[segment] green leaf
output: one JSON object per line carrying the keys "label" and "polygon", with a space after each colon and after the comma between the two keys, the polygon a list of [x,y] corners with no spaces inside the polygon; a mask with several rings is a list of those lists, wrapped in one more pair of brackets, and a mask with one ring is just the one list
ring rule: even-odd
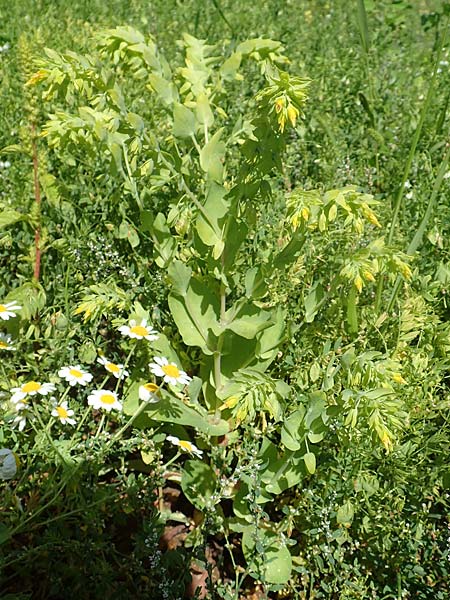
{"label": "green leaf", "polygon": [[[238,335],[247,339],[254,339],[258,333],[264,329],[271,326],[273,323],[271,319],[273,317],[272,313],[260,309],[252,305],[248,305],[239,311],[240,316],[229,323],[226,327]],[[230,311],[233,312],[234,308],[233,305],[225,315],[225,321]]]}
{"label": "green leaf", "polygon": [[200,167],[207,173],[208,177],[219,183],[221,183],[223,179],[223,163],[226,147],[225,143],[220,141],[220,138],[223,132],[223,128],[221,128],[212,136],[208,142],[200,151]]}
{"label": "green leaf", "polygon": [[130,224],[123,220],[119,227],[118,235],[119,239],[127,239],[130,244],[132,248],[134,248],[139,245],[140,242],[139,237],[135,229]]}
{"label": "green leaf", "polygon": [[316,469],[316,459],[314,453],[310,452],[304,454],[303,459],[305,463],[305,465],[307,469],[310,474],[314,474]]}
{"label": "green leaf", "polygon": [[209,504],[216,487],[217,479],[216,475],[210,466],[198,460],[187,460],[182,470],[181,487],[185,495],[188,499],[197,509],[202,510],[206,508]]}
{"label": "green leaf", "polygon": [[[168,301],[170,310],[185,344],[191,346],[199,346],[205,354],[212,354],[212,350],[209,342],[215,331],[220,330],[219,323],[220,306],[218,297],[214,295],[209,286],[198,279],[191,277],[189,284],[184,292],[180,292],[180,288],[176,289],[169,297]],[[184,281],[176,285],[184,285]]]}
{"label": "green leaf", "polygon": [[3,209],[0,213],[0,228],[6,227],[22,220],[26,220],[28,216],[13,209],[7,209]]}
{"label": "green leaf", "polygon": [[306,413],[304,406],[294,411],[284,422],[281,432],[281,441],[286,448],[292,451],[299,450],[304,440],[305,430],[304,423],[305,411]]}
{"label": "green leaf", "polygon": [[312,323],[319,310],[323,299],[325,294],[322,286],[320,282],[316,282],[312,287],[304,302],[305,306],[305,321],[308,323]]}
{"label": "green leaf", "polygon": [[336,516],[337,523],[344,525],[346,527],[350,527],[354,517],[354,507],[352,503],[348,499],[338,510]]}
{"label": "green leaf", "polygon": [[3,523],[0,523],[0,545],[3,544],[8,541],[11,537],[11,532],[9,528]]}
{"label": "green leaf", "polygon": [[[148,405],[143,414],[134,422],[134,426],[140,428],[145,429],[151,425],[152,421],[170,423],[182,425],[186,427],[192,427],[197,430],[211,436],[219,436],[224,435],[229,432],[229,426],[227,422],[221,419],[209,414],[198,405],[193,406],[189,406],[180,399],[165,390],[160,390],[161,400],[157,403]],[[137,411],[139,404],[138,390],[140,385],[145,382],[138,381],[133,383],[127,390],[124,397],[123,409],[125,414],[131,416]]]}
{"label": "green leaf", "polygon": [[173,133],[175,137],[182,138],[190,137],[196,133],[197,123],[195,115],[191,110],[181,103],[175,103],[173,113],[173,117],[174,121],[173,126]]}
{"label": "green leaf", "polygon": [[266,582],[274,584],[284,584],[288,582],[291,576],[292,568],[292,558],[288,549],[273,531],[259,528],[257,534],[258,540],[262,547],[262,552],[256,546],[256,538],[254,528],[249,527],[244,531],[242,539],[242,547],[244,555],[249,565],[250,570]]}
{"label": "green leaf", "polygon": [[214,246],[220,242],[223,243],[222,236],[222,230],[224,218],[228,213],[230,204],[226,198],[227,190],[222,186],[212,181],[207,193],[206,201],[196,220],[196,229],[199,236],[203,243],[208,246]]}
{"label": "green leaf", "polygon": [[263,297],[267,292],[268,288],[264,279],[263,274],[261,267],[253,267],[246,272],[245,279],[245,284],[246,296],[249,298],[255,299]]}

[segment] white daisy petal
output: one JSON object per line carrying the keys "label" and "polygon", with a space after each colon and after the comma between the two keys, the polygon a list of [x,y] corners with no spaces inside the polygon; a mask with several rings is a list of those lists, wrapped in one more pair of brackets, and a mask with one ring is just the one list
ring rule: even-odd
{"label": "white daisy petal", "polygon": [[151,382],[147,383],[139,387],[139,399],[147,403],[155,403],[159,401],[159,397],[156,394],[158,387],[157,385]]}
{"label": "white daisy petal", "polygon": [[114,409],[120,411],[122,410],[122,404],[118,401],[118,397],[116,393],[112,391],[105,389],[100,389],[92,392],[88,397],[88,404],[97,410],[103,409],[108,412]]}
{"label": "white daisy petal", "polygon": [[11,391],[13,395],[10,400],[14,403],[19,402],[28,396],[33,396],[39,394],[44,396],[55,390],[55,385],[51,383],[42,383],[34,381],[30,381],[21,385],[20,387],[12,388]]}
{"label": "white daisy petal", "polygon": [[8,302],[10,303],[0,304],[0,319],[5,320],[16,317],[16,315],[17,311],[21,309],[22,307],[15,302]]}
{"label": "white daisy petal", "polygon": [[152,327],[147,325],[147,320],[143,319],[139,324],[134,320],[130,320],[129,325],[124,325],[119,327],[118,330],[125,336],[136,339],[145,339],[149,341],[155,341],[159,337],[157,333]]}
{"label": "white daisy petal", "polygon": [[174,385],[180,384],[184,385],[190,382],[192,378],[186,374],[186,372],[180,370],[175,363],[171,363],[164,357],[154,357],[154,362],[149,364],[150,371],[155,375],[163,378],[164,382]]}
{"label": "white daisy petal", "polygon": [[125,369],[123,364],[117,364],[109,361],[106,357],[102,356],[97,358],[97,362],[105,367],[106,370],[112,374],[118,379],[122,379],[129,376],[129,371]]}
{"label": "white daisy petal", "polygon": [[93,375],[83,370],[79,364],[75,366],[70,366],[61,368],[58,372],[59,376],[64,379],[68,382],[70,386],[80,385],[85,386],[93,379]]}
{"label": "white daisy petal", "polygon": [[0,333],[0,350],[14,350],[15,348],[13,345],[12,339],[10,335],[6,335],[2,333]]}
{"label": "white daisy petal", "polygon": [[170,435],[165,438],[169,441],[174,445],[178,446],[182,450],[194,455],[201,459],[203,452],[190,442],[186,440],[181,440],[175,436]]}
{"label": "white daisy petal", "polygon": [[54,409],[52,410],[51,415],[58,419],[63,425],[67,424],[74,425],[76,424],[76,419],[72,418],[74,414],[74,411],[68,408],[68,401],[64,401],[59,404],[55,405]]}

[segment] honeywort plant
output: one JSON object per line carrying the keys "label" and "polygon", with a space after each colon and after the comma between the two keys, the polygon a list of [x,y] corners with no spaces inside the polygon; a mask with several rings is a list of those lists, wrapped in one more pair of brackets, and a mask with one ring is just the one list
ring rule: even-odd
{"label": "honeywort plant", "polygon": [[[241,433],[248,447],[237,453],[236,474],[228,478],[216,468],[198,460],[187,461],[181,471],[181,488],[195,507],[216,518],[219,531],[243,533],[242,546],[250,575],[272,586],[284,584],[291,575],[291,517],[271,522],[269,513],[277,508],[271,501],[317,469],[314,446],[322,440],[331,416],[343,413],[346,427],[353,428],[362,415],[370,431],[389,450],[402,424],[393,382],[399,367],[395,360],[371,369],[348,352],[342,363],[347,387],[330,406],[323,391],[312,389],[303,392],[270,374],[286,335],[287,312],[270,298],[271,283],[290,272],[314,232],[338,240],[343,230],[353,241],[353,254],[342,259],[328,290],[316,283],[306,297],[306,322],[311,322],[330,296],[343,296],[350,336],[358,332],[357,303],[364,286],[371,285],[379,273],[411,275],[404,256],[387,248],[381,237],[367,244],[363,235],[367,228],[380,226],[373,209],[376,200],[352,187],[328,191],[294,189],[287,195],[282,241],[263,256],[248,243],[254,238],[258,219],[273,199],[273,176],[283,176],[283,155],[288,130],[295,127],[303,112],[309,81],[286,73],[287,60],[279,42],[263,39],[212,46],[187,34],[179,44],[185,60],[178,66],[169,65],[153,40],[126,26],[100,33],[90,54],[58,53],[48,49],[29,85],[40,84],[51,111],[42,134],[62,159],[76,166],[81,154],[100,161],[104,172],[98,176],[111,179],[121,189],[120,204],[111,203],[110,212],[116,216],[116,236],[128,240],[132,249],[145,253],[150,239],[155,264],[166,271],[169,284],[168,308],[184,345],[189,348],[195,376],[188,386],[188,397],[162,393],[156,406],[146,406],[134,424],[145,429],[159,422],[194,428],[200,444],[228,474]],[[159,349],[167,360],[153,364],[169,377],[179,374],[176,350],[165,336],[161,336]],[[135,372],[125,386],[124,410],[133,418],[139,410],[140,377]],[[108,309],[93,291],[77,308],[86,321]],[[199,458],[202,451],[187,439],[172,436],[172,441]],[[226,520],[219,509],[220,499],[232,496],[234,517]],[[254,93],[246,97],[239,89],[240,82],[253,73]],[[148,313],[135,303],[136,318],[148,318]],[[225,436],[226,443],[216,449],[216,436]],[[341,523],[349,521],[344,508]],[[236,595],[240,581],[236,572]],[[239,102],[229,100],[237,93]]]}

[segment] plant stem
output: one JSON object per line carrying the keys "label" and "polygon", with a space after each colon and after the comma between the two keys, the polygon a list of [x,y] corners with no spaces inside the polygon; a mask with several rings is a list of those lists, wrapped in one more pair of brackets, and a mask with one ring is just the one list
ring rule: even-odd
{"label": "plant stem", "polygon": [[33,177],[34,187],[34,195],[37,208],[37,218],[38,220],[35,231],[35,253],[34,274],[34,278],[37,282],[40,276],[41,260],[41,250],[40,246],[41,230],[41,196],[39,178],[39,165],[37,144],[36,137],[35,125],[31,124],[32,146]]}

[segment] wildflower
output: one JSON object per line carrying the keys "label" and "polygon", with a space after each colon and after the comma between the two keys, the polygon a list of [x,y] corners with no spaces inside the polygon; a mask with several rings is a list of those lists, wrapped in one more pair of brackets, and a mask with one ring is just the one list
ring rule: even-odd
{"label": "wildflower", "polygon": [[12,343],[12,339],[11,336],[0,333],[0,350],[14,350],[14,347]]}
{"label": "wildflower", "polygon": [[118,379],[122,379],[128,376],[129,372],[125,369],[123,364],[116,364],[107,360],[103,355],[97,359],[97,362],[104,366],[106,370],[114,375]]}
{"label": "wildflower", "polygon": [[149,341],[154,341],[158,339],[158,335],[156,331],[151,327],[147,325],[147,320],[143,319],[139,325],[135,320],[130,320],[129,325],[124,325],[118,328],[122,335],[137,339],[146,339]]}
{"label": "wildflower", "polygon": [[33,414],[29,411],[29,407],[26,402],[21,402],[15,405],[16,414],[13,419],[11,424],[12,428],[17,428],[21,432],[23,431],[26,425],[27,419],[33,419]]}
{"label": "wildflower", "polygon": [[169,435],[166,439],[183,450],[188,452],[200,458],[202,457],[203,452],[196,447],[195,445],[188,441],[184,440],[180,440],[178,437]]}
{"label": "wildflower", "polygon": [[60,422],[64,425],[67,423],[71,425],[76,425],[76,420],[72,418],[74,414],[74,411],[68,408],[68,404],[66,400],[58,404],[57,403],[51,413],[51,415],[59,419]]}
{"label": "wildflower", "polygon": [[11,318],[16,317],[16,312],[22,308],[22,307],[15,302],[13,302],[15,301],[4,304],[0,304],[0,318],[3,320],[8,320]]}
{"label": "wildflower", "polygon": [[3,447],[0,451],[0,479],[6,480],[11,479],[15,476],[17,471],[18,461],[15,455],[11,450]]}
{"label": "wildflower", "polygon": [[149,382],[139,387],[139,399],[144,402],[151,403],[155,403],[159,401],[159,399],[156,394],[157,390],[159,389],[157,385],[153,383]]}
{"label": "wildflower", "polygon": [[95,409],[105,409],[108,413],[113,409],[120,411],[122,410],[122,404],[118,401],[118,397],[116,393],[109,390],[103,389],[99,389],[101,390],[96,390],[88,396],[88,405],[92,406]]}
{"label": "wildflower", "polygon": [[292,127],[295,127],[297,118],[299,115],[299,110],[291,104],[290,103],[287,109],[287,115],[291,123]]}
{"label": "wildflower", "polygon": [[77,384],[84,386],[88,383],[93,379],[93,375],[85,371],[84,372],[79,364],[75,366],[70,366],[61,368],[58,372],[58,375],[63,378],[68,382],[70,386],[74,386]]}
{"label": "wildflower", "polygon": [[397,372],[392,374],[392,379],[397,383],[401,384],[405,384],[407,383],[400,373]]}
{"label": "wildflower", "polygon": [[24,400],[27,396],[31,396],[39,394],[44,396],[51,392],[55,390],[55,385],[50,383],[46,383],[42,384],[39,382],[31,381],[26,383],[19,387],[14,388],[10,389],[13,394],[11,401],[15,404],[19,403]]}
{"label": "wildflower", "polygon": [[163,377],[164,382],[174,385],[179,384],[187,384],[192,379],[183,371],[179,370],[175,363],[169,363],[167,358],[163,357],[155,357],[153,363],[149,363],[150,370],[155,375],[159,377]]}

